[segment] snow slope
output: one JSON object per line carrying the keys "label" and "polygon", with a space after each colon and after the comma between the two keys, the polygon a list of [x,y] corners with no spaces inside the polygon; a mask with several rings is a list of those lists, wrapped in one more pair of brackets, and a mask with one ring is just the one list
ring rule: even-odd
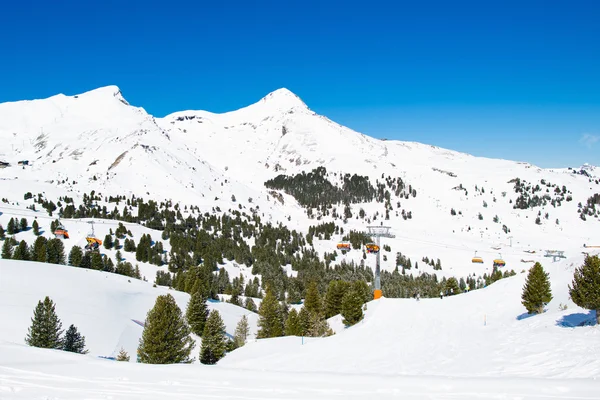
{"label": "snow slope", "polygon": [[[62,321],[65,329],[71,324],[75,324],[80,332],[86,337],[86,343],[91,355],[98,356],[115,357],[122,346],[131,355],[133,363],[143,328],[134,321],[144,322],[147,313],[154,305],[157,296],[169,293],[174,297],[179,307],[184,313],[190,296],[186,293],[176,291],[163,287],[152,287],[151,283],[110,273],[61,265],[8,260],[0,260],[0,320],[4,322],[0,340],[22,344],[38,301],[48,296],[55,302],[57,314]],[[233,335],[236,325],[244,314],[248,317],[252,335],[256,334],[257,314],[228,303],[208,302],[209,309],[218,310],[226,326],[227,333]],[[197,359],[200,341],[197,337],[197,348],[194,352]]]}
{"label": "snow slope", "polygon": [[[572,275],[573,266],[582,261],[579,257],[549,266],[554,298],[543,315],[525,318],[518,299],[524,276],[517,276],[496,282],[488,288],[449,298],[413,300],[385,299],[369,302],[365,321],[331,337],[303,341],[295,336],[251,341],[228,355],[214,367],[199,364],[162,366],[122,363],[100,359],[97,355],[113,355],[121,345],[133,355],[141,329],[131,318],[142,319],[158,294],[170,292],[182,308],[187,301],[188,295],[161,288],[152,288],[149,283],[95,271],[32,262],[0,261],[0,320],[4,321],[0,335],[0,399],[54,398],[58,399],[99,398],[142,398],[151,399],[201,397],[220,399],[231,398],[258,399],[351,399],[380,398],[427,399],[431,398],[596,399],[600,369],[597,326],[576,326],[594,315],[575,306],[566,297],[566,283]],[[30,348],[22,342],[33,308],[45,294],[57,302],[56,311],[65,324],[75,323],[86,338],[91,353],[87,355],[69,354],[59,351]],[[232,305],[211,303],[210,307],[220,309],[228,328],[246,311]],[[558,310],[557,303],[568,303],[568,310]]]}
{"label": "snow slope", "polygon": [[[409,375],[431,375],[465,377],[533,377],[556,378],[600,378],[600,361],[597,356],[600,351],[598,326],[576,326],[581,322],[594,320],[595,313],[579,308],[569,300],[567,284],[572,280],[574,268],[582,263],[582,257],[575,257],[556,264],[544,264],[552,283],[553,298],[542,315],[529,317],[520,302],[525,274],[501,280],[484,289],[442,299],[383,299],[368,303],[366,318],[358,325],[338,331],[336,335],[301,345],[299,338],[288,337],[251,343],[222,360],[220,365],[233,368],[258,368],[272,371]],[[567,310],[559,310],[559,304],[567,304]]]}
{"label": "snow slope", "polygon": [[[331,215],[309,220],[305,211],[291,196],[285,195],[283,205],[264,188],[264,181],[281,173],[292,174],[324,165],[331,174],[355,173],[369,176],[373,184],[384,176],[400,177],[416,191],[416,197],[393,198],[389,221],[382,218],[385,212],[383,203],[352,204],[353,217],[345,224],[338,218],[335,223],[348,229],[364,230],[366,225],[382,223],[391,226],[396,238],[383,240],[393,248],[382,262],[382,269],[395,269],[395,254],[399,251],[421,266],[409,273],[432,272],[432,268],[419,261],[424,257],[441,258],[444,276],[490,273],[493,259],[502,256],[507,262],[507,268],[519,271],[528,267],[531,251],[562,250],[570,257],[584,251],[583,244],[599,245],[600,222],[597,217],[579,218],[578,204],[600,190],[595,168],[582,166],[593,178],[564,169],[541,169],[527,163],[478,157],[419,143],[375,139],[351,130],[313,112],[296,95],[282,88],[243,109],[221,114],[204,111],[183,111],[161,118],[154,118],[142,109],[128,104],[117,87],[109,86],[75,96],[58,95],[48,99],[0,104],[0,139],[5,145],[0,150],[0,160],[10,162],[13,166],[0,170],[0,193],[13,206],[24,208],[32,202],[23,201],[23,194],[44,192],[50,200],[66,195],[78,199],[93,190],[104,195],[131,194],[160,201],[168,199],[200,207],[201,211],[257,208],[264,221],[281,222],[292,228],[304,231],[311,225],[333,221]],[[544,181],[568,189],[573,199],[555,207],[550,205],[524,210],[512,208],[518,196],[511,181],[516,178],[525,180],[534,186]],[[315,243],[320,253],[333,251],[340,235],[329,241]],[[363,252],[357,251],[338,258],[360,262]],[[486,260],[483,266],[469,262],[476,251]],[[32,165],[22,168],[15,165],[21,159],[28,159]],[[401,210],[412,211],[412,219],[402,219]],[[356,219],[361,207],[368,216],[364,219]],[[541,217],[540,225],[534,222],[539,212]],[[499,156],[510,159],[510,152]],[[511,231],[503,233],[503,224]]]}

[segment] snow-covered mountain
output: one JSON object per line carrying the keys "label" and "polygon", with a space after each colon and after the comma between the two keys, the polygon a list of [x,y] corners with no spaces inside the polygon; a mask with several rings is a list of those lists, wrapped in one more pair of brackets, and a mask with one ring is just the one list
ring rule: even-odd
{"label": "snow-covered mountain", "polygon": [[[169,199],[181,203],[182,218],[198,216],[182,206],[198,206],[201,212],[218,213],[233,209],[306,232],[309,226],[332,221],[345,230],[365,230],[367,225],[389,225],[395,237],[382,239],[391,249],[382,251],[382,268],[393,271],[398,251],[420,264],[406,273],[434,272],[441,277],[490,274],[492,260],[500,255],[517,274],[483,289],[445,299],[382,299],[368,303],[364,322],[344,330],[338,315],[329,320],[337,335],[321,339],[288,337],[254,341],[228,355],[215,368],[196,364],[189,366],[152,366],[111,362],[96,357],[114,355],[122,345],[133,355],[142,330],[138,324],[159,294],[172,293],[182,309],[190,296],[152,284],[155,273],[168,268],[140,261],[140,271],[149,283],[109,273],[63,266],[0,259],[0,319],[7,327],[0,330],[0,398],[150,398],[207,396],[217,398],[447,398],[594,398],[600,371],[596,356],[597,326],[578,326],[593,319],[593,313],[572,304],[566,291],[575,267],[581,265],[584,253],[598,253],[600,224],[592,195],[600,192],[597,169],[586,165],[572,169],[542,169],[528,163],[479,157],[419,143],[380,140],[355,132],[311,111],[296,95],[283,88],[240,110],[219,114],[202,111],[181,111],[159,119],[128,103],[117,87],[110,86],[74,96],[57,95],[47,99],[0,104],[0,161],[9,164],[0,170],[0,225],[6,227],[11,218],[37,220],[43,236],[51,237],[50,223],[55,219],[33,201],[39,192],[50,201],[66,195],[79,204],[92,190],[103,197],[130,194],[159,202]],[[389,190],[389,179],[402,178],[406,190],[391,193],[388,202],[369,201],[349,204],[352,217],[343,218],[344,204],[325,205],[309,212],[291,194],[266,188],[264,183],[280,174],[293,175],[325,166],[328,180],[339,186],[343,174],[358,174]],[[22,341],[37,301],[50,294],[64,323],[75,323],[86,336],[91,353],[84,356],[27,347]],[[519,299],[526,271],[537,260],[550,272],[554,298],[543,315],[527,318]],[[242,315],[249,315],[253,335],[256,331],[256,315],[235,305],[216,302],[209,306],[222,312],[229,333]],[[67,254],[73,245],[84,246],[89,219],[62,218],[72,237],[64,243]],[[225,259],[221,265],[231,278],[243,275],[247,282],[253,275],[250,268]],[[143,234],[160,241],[162,232],[132,223],[125,224],[136,243]],[[96,218],[95,235],[101,238],[118,228],[119,221]],[[320,256],[333,251],[342,234],[313,242]],[[374,258],[357,249],[335,259],[374,264]],[[31,229],[15,233],[14,239],[32,244],[35,237]],[[545,258],[545,250],[564,250],[567,259]],[[424,257],[442,260],[441,272],[420,261]],[[470,262],[474,252],[485,259],[484,265]],[[115,204],[98,199],[98,207],[115,208]],[[117,250],[101,248],[102,253],[113,259]],[[124,260],[136,263],[133,252],[123,253]],[[165,252],[172,247],[164,239]]]}
{"label": "snow-covered mountain", "polygon": [[[73,96],[58,95],[47,99],[0,104],[0,161],[9,162],[11,167],[0,169],[0,189],[3,198],[24,208],[23,194],[43,192],[50,199],[63,195],[78,198],[92,190],[103,195],[134,195],[159,201],[169,199],[183,204],[200,206],[201,211],[256,208],[265,217],[304,231],[311,225],[334,220],[330,214],[311,219],[293,197],[280,192],[281,203],[263,184],[281,173],[291,175],[325,166],[333,183],[346,173],[368,176],[372,184],[399,177],[415,196],[391,195],[389,219],[385,219],[385,204],[374,202],[351,205],[353,217],[344,224],[340,217],[334,221],[347,229],[364,230],[369,223],[390,225],[397,238],[389,241],[394,252],[399,250],[416,260],[429,255],[443,260],[450,269],[473,272],[481,268],[469,262],[475,251],[486,256],[486,263],[500,254],[517,271],[529,257],[522,252],[555,249],[578,252],[584,244],[597,244],[599,221],[595,211],[587,215],[586,222],[580,216],[580,209],[600,188],[594,168],[560,169],[542,169],[527,163],[479,157],[419,143],[379,140],[351,130],[313,112],[296,95],[285,89],[276,90],[254,104],[236,111],[219,114],[202,111],[183,111],[156,119],[141,108],[130,105],[114,85]],[[522,193],[547,199],[526,209],[514,208]],[[341,236],[320,245],[320,251],[331,251]],[[385,268],[394,268],[393,252],[384,263]],[[22,167],[17,162],[27,160],[30,165]],[[403,211],[411,213],[411,219],[403,218]],[[362,208],[366,217],[357,218]],[[338,205],[338,214],[342,213],[343,205]],[[360,253],[349,256],[359,260]]]}

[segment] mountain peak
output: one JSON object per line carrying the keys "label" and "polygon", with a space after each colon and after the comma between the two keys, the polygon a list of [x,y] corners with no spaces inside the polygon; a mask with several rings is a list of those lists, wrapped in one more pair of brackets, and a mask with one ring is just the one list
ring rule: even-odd
{"label": "mountain peak", "polygon": [[101,87],[88,91],[76,96],[76,97],[81,98],[108,98],[113,97],[121,102],[126,105],[130,105],[124,98],[121,91],[119,87],[115,85],[108,85],[110,86]]}
{"label": "mountain peak", "polygon": [[299,107],[307,109],[308,108],[304,102],[295,94],[286,88],[280,88],[270,93],[261,99],[259,103],[273,104],[279,108],[284,108],[289,109]]}

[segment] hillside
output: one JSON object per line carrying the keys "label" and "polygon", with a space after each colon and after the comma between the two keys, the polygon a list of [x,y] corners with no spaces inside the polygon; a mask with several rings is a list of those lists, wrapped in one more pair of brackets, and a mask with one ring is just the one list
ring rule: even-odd
{"label": "hillside", "polygon": [[[0,340],[8,342],[22,344],[37,302],[48,296],[55,302],[57,315],[62,319],[65,330],[71,324],[75,324],[80,332],[86,337],[86,344],[92,356],[116,357],[122,346],[130,355],[135,355],[143,329],[136,321],[144,322],[148,311],[153,307],[157,296],[169,293],[174,297],[180,309],[184,312],[190,297],[187,293],[176,291],[163,287],[152,287],[151,283],[100,271],[34,262],[0,260],[0,317],[5,323]],[[209,310],[216,309],[221,314],[228,334],[233,335],[237,324],[243,315],[247,315],[251,329],[251,337],[256,335],[257,314],[231,304],[208,301]],[[197,347],[194,351],[196,359],[201,340],[197,338]],[[135,363],[135,356],[130,360]]]}
{"label": "hillside", "polygon": [[[380,140],[355,132],[311,111],[297,96],[285,89],[275,91],[254,104],[240,110],[219,114],[202,111],[183,111],[161,118],[155,118],[127,102],[117,87],[110,86],[74,96],[57,95],[48,99],[0,104],[0,139],[6,144],[0,151],[0,161],[10,162],[11,166],[0,170],[0,191],[5,202],[0,205],[0,212],[8,214],[13,206],[22,210],[33,203],[22,199],[26,192],[43,193],[45,198],[56,201],[60,196],[70,196],[78,205],[92,190],[103,197],[125,195],[198,207],[200,212],[220,213],[237,210],[305,232],[312,226],[331,221],[346,231],[364,230],[367,225],[389,225],[397,238],[384,240],[392,249],[382,262],[383,269],[394,270],[397,251],[419,263],[420,272],[434,272],[420,260],[425,257],[442,260],[443,276],[491,273],[491,259],[502,257],[507,261],[507,267],[518,272],[532,259],[526,251],[562,250],[572,256],[583,250],[583,244],[598,245],[599,196],[600,187],[596,170],[590,166],[572,169],[541,169],[527,163],[483,158],[418,143]],[[344,218],[345,204],[321,204],[317,207],[306,207],[286,189],[272,190],[264,184],[282,174],[291,177],[321,167],[326,169],[326,180],[339,188],[343,174],[355,174],[366,179],[384,197],[349,203],[350,218]],[[344,235],[340,234],[314,244],[319,253],[332,252]],[[360,262],[364,254],[359,251],[340,256],[336,259]],[[484,258],[484,266],[469,263],[475,252]],[[98,199],[94,205],[111,209],[115,205]],[[30,165],[23,167],[16,165],[21,160],[28,160]],[[397,190],[400,179],[404,190]]]}
{"label": "hillside", "polygon": [[[580,309],[566,299],[566,283],[581,257],[554,264],[550,269],[554,298],[543,315],[523,319],[518,296],[523,280],[521,276],[505,279],[485,289],[445,299],[404,300],[383,298],[369,303],[364,321],[331,337],[302,340],[298,336],[253,341],[229,354],[216,367],[198,364],[163,366],[116,362],[99,358],[113,354],[117,347],[124,346],[132,355],[141,330],[130,318],[142,318],[156,296],[168,291],[162,288],[152,288],[151,284],[101,272],[29,262],[0,260],[0,316],[6,328],[0,332],[0,394],[7,399],[49,398],[76,399],[83,395],[118,398],[183,398],[202,394],[218,399],[235,397],[276,399],[336,398],[363,399],[377,391],[379,398],[488,398],[492,397],[549,399],[562,398],[593,399],[600,366],[596,358],[597,326],[576,326],[590,318],[592,313]],[[61,351],[30,348],[22,342],[34,305],[43,295],[49,295],[57,302],[57,312],[64,323],[75,323],[86,337],[91,353],[87,355],[70,354]],[[219,309],[228,325],[242,314],[234,305],[210,303],[211,308]],[[170,291],[181,307],[185,305],[187,294]],[[558,303],[567,303],[567,310],[558,310]]]}

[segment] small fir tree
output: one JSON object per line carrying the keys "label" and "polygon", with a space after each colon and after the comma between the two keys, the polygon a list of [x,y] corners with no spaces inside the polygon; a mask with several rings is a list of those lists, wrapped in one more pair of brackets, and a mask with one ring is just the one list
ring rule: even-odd
{"label": "small fir tree", "polygon": [[597,255],[591,256],[587,255],[583,265],[576,269],[572,283],[569,287],[569,293],[574,303],[583,308],[591,310],[595,310],[596,316],[596,323],[600,326],[600,257]]}
{"label": "small fir tree", "polygon": [[355,324],[360,321],[363,317],[363,313],[362,308],[363,303],[359,293],[354,290],[347,291],[342,300],[341,314],[343,318],[343,323],[347,326],[351,326]]}
{"label": "small fir tree", "polygon": [[42,236],[38,236],[35,241],[31,252],[31,256],[33,261],[43,262],[47,262],[47,239]]}
{"label": "small fir tree", "polygon": [[113,245],[112,235],[108,234],[105,237],[103,244],[106,249],[110,249],[114,246]]}
{"label": "small fir tree", "polygon": [[78,267],[81,265],[83,256],[83,252],[80,246],[73,246],[69,254],[68,263],[71,266]]}
{"label": "small fir tree", "polygon": [[522,293],[522,303],[530,314],[539,314],[543,312],[544,306],[552,300],[551,288],[549,278],[549,274],[545,272],[542,265],[537,261],[529,271]]}
{"label": "small fir tree", "polygon": [[28,226],[28,222],[26,218],[21,218],[20,223],[20,231],[26,231]]}
{"label": "small fir tree", "polygon": [[122,348],[121,348],[116,358],[117,361],[124,361],[128,362],[130,361],[130,357],[126,351]]}
{"label": "small fir tree", "polygon": [[85,348],[85,337],[80,334],[75,326],[72,324],[65,333],[63,350],[65,351],[78,353],[83,354],[89,353]]}
{"label": "small fir tree", "polygon": [[257,313],[258,309],[255,303],[252,298],[248,297],[245,300],[244,307],[250,311]]}
{"label": "small fir tree", "polygon": [[306,291],[304,306],[310,313],[320,313],[322,308],[322,303],[320,295],[319,295],[317,283],[314,281],[309,284],[309,285]]}
{"label": "small fir tree", "polygon": [[216,310],[212,310],[209,315],[204,328],[200,353],[200,362],[204,364],[216,364],[219,360],[225,356],[227,348],[227,337],[225,333],[225,326],[218,311]]}
{"label": "small fir tree", "polygon": [[289,313],[285,325],[285,336],[301,336],[301,332],[298,313],[296,309],[292,308]]}
{"label": "small fir tree", "polygon": [[27,244],[24,240],[22,240],[14,251],[13,253],[13,257],[11,257],[15,260],[20,260],[29,261],[30,259],[30,253],[29,248]]}
{"label": "small fir tree", "polygon": [[8,223],[7,226],[7,233],[10,235],[17,233],[16,230],[15,223],[13,218],[11,218]]}
{"label": "small fir tree", "polygon": [[39,236],[40,234],[39,228],[39,224],[38,224],[37,220],[34,220],[32,226],[33,231],[34,235]]}
{"label": "small fir tree", "polygon": [[186,311],[186,318],[192,332],[199,336],[203,336],[204,329],[207,319],[209,315],[209,311],[206,302],[206,298],[202,295],[201,291],[197,290],[191,297],[188,303]]}
{"label": "small fir tree", "polygon": [[0,225],[0,240],[4,240],[5,238],[5,231],[2,225]]}
{"label": "small fir tree", "polygon": [[34,316],[32,319],[32,324],[29,329],[25,341],[28,345],[41,348],[62,349],[63,345],[62,337],[62,323],[56,314],[54,303],[47,295],[42,303],[40,300],[34,311]]}
{"label": "small fir tree", "polygon": [[250,332],[250,329],[247,317],[244,315],[237,324],[234,336],[235,347],[242,347],[246,342]]}
{"label": "small fir tree", "polygon": [[61,264],[65,265],[65,258],[66,260],[64,249],[64,245],[62,240],[57,238],[52,239],[48,240],[47,247],[47,255],[48,253],[47,261],[48,263]]}
{"label": "small fir tree", "polygon": [[283,333],[282,328],[282,320],[280,312],[281,310],[279,303],[270,285],[268,286],[266,292],[264,299],[263,299],[259,308],[259,318],[258,323],[259,329],[257,337],[261,338],[281,337]]}
{"label": "small fir tree", "polygon": [[13,251],[12,241],[9,237],[9,239],[5,240],[2,247],[2,251],[1,255],[3,259],[11,259]]}
{"label": "small fir tree", "polygon": [[156,364],[188,363],[193,362],[193,358],[190,358],[190,354],[196,342],[189,336],[190,330],[183,317],[180,309],[171,294],[158,296],[154,307],[148,312],[142,336],[139,343],[138,352],[140,362],[145,363]]}

